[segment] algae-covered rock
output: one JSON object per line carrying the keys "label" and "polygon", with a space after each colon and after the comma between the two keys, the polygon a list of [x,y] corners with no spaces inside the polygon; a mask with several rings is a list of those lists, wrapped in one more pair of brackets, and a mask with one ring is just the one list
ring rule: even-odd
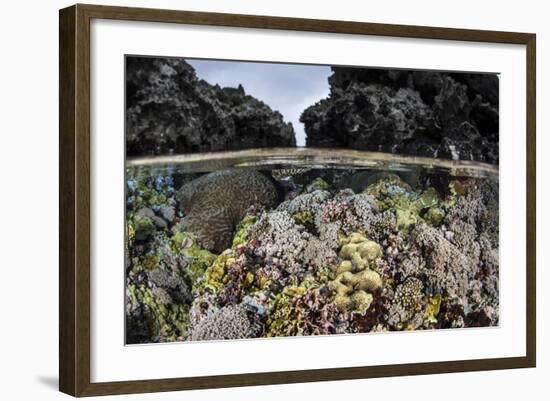
{"label": "algae-covered rock", "polygon": [[248,228],[256,221],[256,217],[252,215],[246,215],[241,221],[237,227],[235,234],[232,241],[232,247],[234,248],[240,245],[245,245]]}
{"label": "algae-covered rock", "polygon": [[[138,342],[158,342],[182,340],[186,333],[188,325],[188,315],[189,309],[188,305],[175,303],[167,293],[161,289],[151,289],[143,285],[131,285],[127,285],[127,304],[126,311],[127,317],[128,339],[132,342],[139,340]],[[136,322],[144,323],[141,334],[136,335]],[[142,333],[145,328],[146,332]]]}
{"label": "algae-covered rock", "polygon": [[174,252],[183,254],[186,258],[187,262],[185,268],[185,270],[191,281],[195,286],[199,277],[201,277],[209,266],[215,261],[216,256],[207,250],[202,248],[198,243],[197,239],[192,233],[179,231],[170,238],[170,247]]}
{"label": "algae-covered rock", "polygon": [[134,216],[133,226],[134,238],[139,241],[143,241],[150,237],[156,230],[155,224],[153,222],[149,217],[141,216]]}

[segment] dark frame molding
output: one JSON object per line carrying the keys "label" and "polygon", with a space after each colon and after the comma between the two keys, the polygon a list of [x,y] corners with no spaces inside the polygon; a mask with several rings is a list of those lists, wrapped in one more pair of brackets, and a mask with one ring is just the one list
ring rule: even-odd
{"label": "dark frame molding", "polygon": [[[88,5],[78,4],[61,10],[59,14],[59,79],[60,85],[59,122],[60,126],[59,141],[60,160],[59,169],[59,367],[59,391],[75,396],[87,396],[214,388],[398,376],[536,367],[536,115],[536,34],[356,22],[167,10]],[[337,33],[431,39],[516,44],[526,46],[527,96],[527,153],[526,302],[526,356],[519,357],[421,363],[258,373],[131,381],[91,383],[90,378],[90,98],[90,22],[91,18],[285,30]]]}

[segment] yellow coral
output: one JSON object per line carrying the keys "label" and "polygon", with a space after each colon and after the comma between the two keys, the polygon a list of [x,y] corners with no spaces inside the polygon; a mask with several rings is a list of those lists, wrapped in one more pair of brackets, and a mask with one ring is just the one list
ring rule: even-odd
{"label": "yellow coral", "polygon": [[427,304],[425,314],[425,319],[430,323],[437,323],[437,315],[439,314],[441,302],[441,296],[442,295],[438,294],[434,296],[427,297]]}
{"label": "yellow coral", "polygon": [[235,261],[232,250],[228,249],[218,256],[214,262],[206,270],[204,276],[204,280],[202,285],[205,289],[209,289],[217,292],[222,286],[225,273],[228,266],[232,265]]}
{"label": "yellow coral", "polygon": [[350,243],[355,244],[363,243],[364,242],[368,240],[360,233],[352,233],[349,238]]}
{"label": "yellow coral", "polygon": [[338,310],[342,312],[346,312],[350,311],[353,307],[353,302],[351,298],[350,297],[343,294],[337,294],[334,299],[334,303],[338,309]]}
{"label": "yellow coral", "polygon": [[364,291],[360,290],[353,293],[351,297],[349,298],[353,304],[356,311],[361,314],[364,314],[370,306],[373,300],[373,295]]}
{"label": "yellow coral", "polygon": [[334,269],[335,279],[329,283],[329,287],[335,294],[334,303],[341,312],[347,312],[352,310],[361,314],[365,313],[372,302],[373,298],[372,294],[382,287],[382,278],[373,268],[377,259],[382,255],[382,250],[379,244],[366,238],[362,233],[353,233],[347,237],[339,237],[341,247],[339,255],[344,260]]}
{"label": "yellow coral", "polygon": [[350,260],[344,260],[338,265],[335,271],[335,274],[338,275],[344,272],[348,272],[352,270],[353,266]]}
{"label": "yellow coral", "polygon": [[378,273],[370,269],[366,269],[358,273],[354,276],[355,286],[357,289],[372,292],[376,291],[382,287],[382,279]]}
{"label": "yellow coral", "polygon": [[382,252],[381,248],[379,244],[373,241],[366,240],[358,245],[357,251],[362,257],[368,259],[366,260],[372,261],[382,256]]}

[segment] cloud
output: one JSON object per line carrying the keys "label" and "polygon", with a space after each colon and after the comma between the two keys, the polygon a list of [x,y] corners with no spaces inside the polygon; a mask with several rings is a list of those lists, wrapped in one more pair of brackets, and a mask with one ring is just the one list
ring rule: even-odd
{"label": "cloud", "polygon": [[240,83],[247,93],[269,105],[272,109],[277,110],[283,115],[285,120],[293,124],[298,146],[305,146],[305,133],[303,124],[298,121],[303,110],[329,94],[328,76],[332,73],[329,66],[251,62],[187,59],[185,60],[194,67],[198,76],[211,84],[217,84],[223,87],[237,87]]}

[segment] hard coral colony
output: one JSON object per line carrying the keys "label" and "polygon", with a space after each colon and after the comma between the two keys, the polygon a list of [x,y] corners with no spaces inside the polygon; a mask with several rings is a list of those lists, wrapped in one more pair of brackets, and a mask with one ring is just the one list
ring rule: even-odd
{"label": "hard coral colony", "polygon": [[[126,292],[127,342],[199,341],[267,337],[489,326],[498,325],[498,184],[471,178],[464,179],[450,177],[436,180],[428,174],[415,177],[371,170],[308,170],[288,175],[283,172],[243,169],[201,174],[184,174],[174,179],[162,174],[128,175]],[[346,186],[353,181],[354,190]]]}

